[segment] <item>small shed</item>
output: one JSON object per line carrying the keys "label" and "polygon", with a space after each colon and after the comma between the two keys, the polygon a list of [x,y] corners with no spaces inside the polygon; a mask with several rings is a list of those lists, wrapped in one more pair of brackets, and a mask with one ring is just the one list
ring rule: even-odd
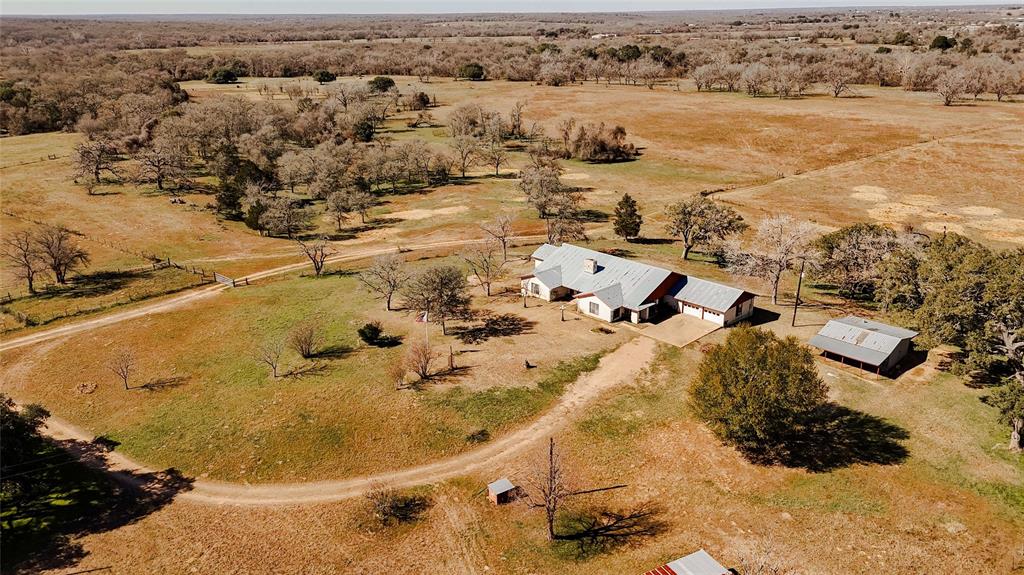
{"label": "small shed", "polygon": [[719,563],[704,550],[700,550],[649,571],[644,575],[731,575],[731,572]]}
{"label": "small shed", "polygon": [[909,353],[912,339],[919,333],[906,329],[852,316],[829,321],[808,343],[822,350],[828,358],[831,355],[838,356],[844,364],[847,360],[860,367],[878,373],[890,371]]}
{"label": "small shed", "polygon": [[489,500],[496,505],[500,505],[508,503],[512,500],[517,488],[506,478],[502,478],[490,483],[487,487]]}

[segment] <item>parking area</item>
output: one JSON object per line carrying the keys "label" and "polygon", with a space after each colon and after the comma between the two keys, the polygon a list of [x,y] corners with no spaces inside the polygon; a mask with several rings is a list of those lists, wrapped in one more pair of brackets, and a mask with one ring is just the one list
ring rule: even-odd
{"label": "parking area", "polygon": [[646,336],[677,347],[683,347],[717,330],[721,327],[693,316],[682,314],[676,314],[656,324],[650,324],[645,326],[641,333]]}

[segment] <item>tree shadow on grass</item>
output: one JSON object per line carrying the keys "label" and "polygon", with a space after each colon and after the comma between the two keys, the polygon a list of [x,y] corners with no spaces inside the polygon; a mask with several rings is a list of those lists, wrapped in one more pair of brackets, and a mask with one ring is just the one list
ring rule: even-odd
{"label": "tree shadow on grass", "polygon": [[152,269],[132,272],[122,271],[106,271],[80,275],[69,279],[69,283],[64,286],[51,286],[37,292],[34,297],[40,299],[49,299],[58,297],[79,298],[100,296],[116,292],[124,288],[133,281],[145,278],[152,274]]}
{"label": "tree shadow on grass", "polygon": [[556,545],[561,552],[572,555],[576,560],[585,560],[629,544],[634,544],[641,540],[656,536],[667,529],[667,524],[659,518],[662,512],[657,505],[646,503],[624,511],[617,511],[605,508],[590,509],[563,514],[560,518],[556,531]]}
{"label": "tree shadow on grass", "polygon": [[342,344],[337,344],[335,345],[327,346],[311,356],[312,359],[338,359],[343,358],[351,354],[354,350],[354,348],[350,346]]}
{"label": "tree shadow on grass", "polygon": [[4,553],[2,562],[4,573],[32,573],[50,569],[65,569],[77,565],[88,553],[74,540],[88,535],[114,530],[134,523],[170,504],[178,494],[191,489],[193,481],[172,468],[160,472],[142,473],[111,470],[104,456],[110,448],[107,443],[100,441],[86,442],[73,440],[55,441],[41,438],[38,454],[48,459],[23,471],[31,471],[31,485],[17,494],[13,500],[5,496],[2,516]]}
{"label": "tree shadow on grass", "polygon": [[185,385],[189,379],[187,376],[172,376],[174,377],[156,378],[140,386],[139,389],[143,389],[149,391],[154,391],[164,389],[171,389]]}
{"label": "tree shadow on grass", "polygon": [[905,429],[882,418],[832,403],[827,403],[814,412],[801,427],[777,446],[745,450],[752,461],[769,464],[778,463],[788,467],[803,468],[813,472],[827,472],[857,464],[892,465],[902,463],[910,453],[901,442],[909,438],[909,434]]}
{"label": "tree shadow on grass", "polygon": [[294,368],[281,375],[282,378],[289,379],[298,379],[303,377],[322,374],[327,371],[326,365],[314,362],[313,363]]}
{"label": "tree shadow on grass", "polygon": [[483,318],[483,324],[471,326],[456,326],[451,329],[451,333],[463,343],[468,344],[478,344],[495,337],[508,337],[530,333],[536,323],[518,315],[507,313],[506,314],[490,315]]}

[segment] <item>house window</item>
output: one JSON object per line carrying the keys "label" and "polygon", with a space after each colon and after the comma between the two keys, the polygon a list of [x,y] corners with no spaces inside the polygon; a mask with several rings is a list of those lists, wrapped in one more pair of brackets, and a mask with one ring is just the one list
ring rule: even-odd
{"label": "house window", "polygon": [[596,302],[589,302],[589,313],[592,315],[599,315],[599,304]]}
{"label": "house window", "polygon": [[535,295],[539,295],[539,284],[531,282],[530,287],[531,293]]}

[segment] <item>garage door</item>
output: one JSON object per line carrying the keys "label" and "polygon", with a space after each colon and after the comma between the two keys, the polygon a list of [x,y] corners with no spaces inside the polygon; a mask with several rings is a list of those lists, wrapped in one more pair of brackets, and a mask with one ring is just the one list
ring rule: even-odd
{"label": "garage door", "polygon": [[688,305],[684,303],[683,308],[683,313],[687,315],[698,317],[702,317],[702,308]]}

